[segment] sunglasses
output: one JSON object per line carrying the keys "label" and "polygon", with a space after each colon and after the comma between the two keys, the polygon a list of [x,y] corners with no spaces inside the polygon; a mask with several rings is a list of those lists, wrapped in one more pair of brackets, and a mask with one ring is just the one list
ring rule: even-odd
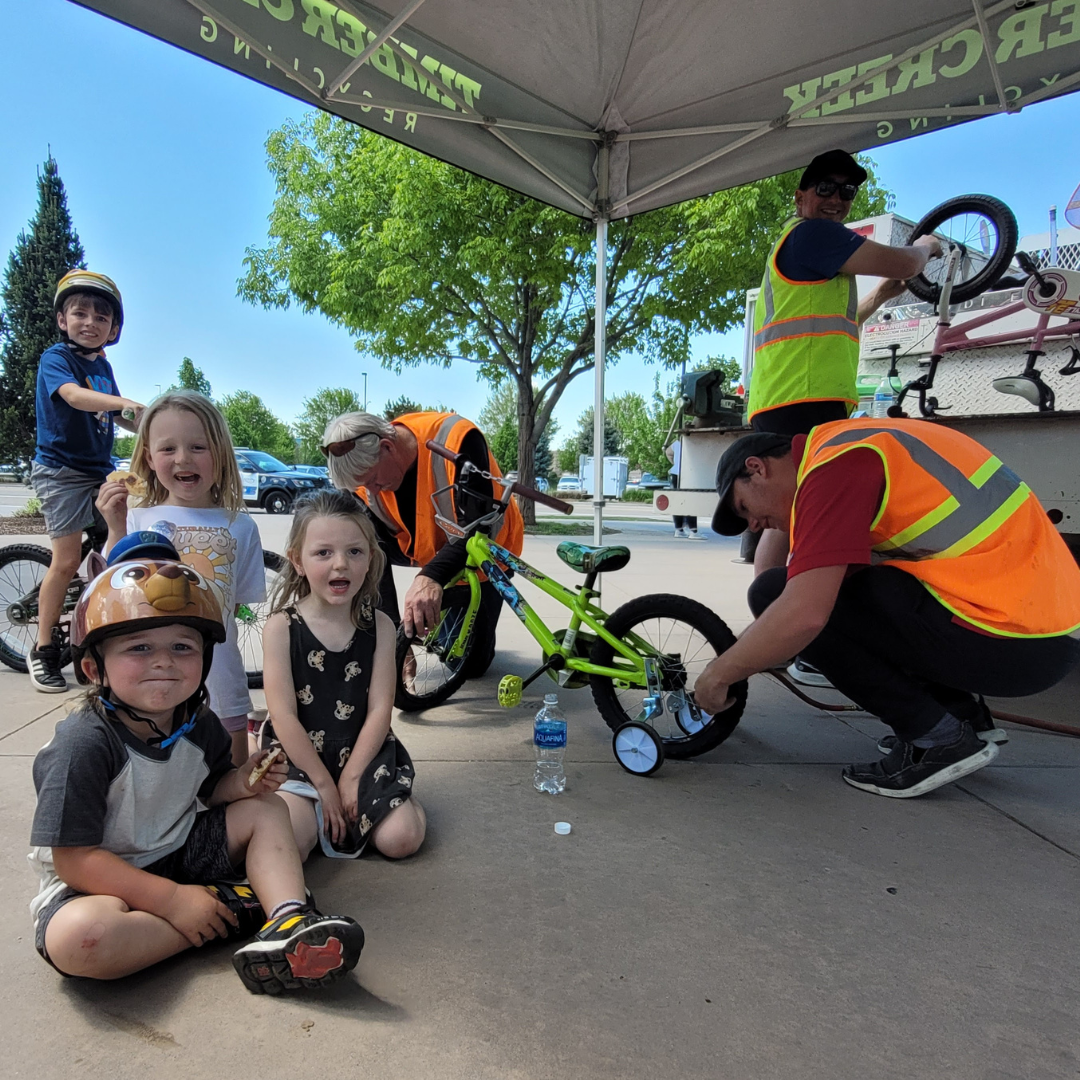
{"label": "sunglasses", "polygon": [[331,443],[325,446],[320,447],[322,453],[324,457],[342,457],[348,454],[355,448],[357,442],[356,438],[348,440]]}
{"label": "sunglasses", "polygon": [[859,184],[845,183],[839,183],[835,180],[826,179],[817,182],[814,189],[817,195],[823,198],[828,198],[839,192],[840,198],[844,201],[852,201],[859,190]]}

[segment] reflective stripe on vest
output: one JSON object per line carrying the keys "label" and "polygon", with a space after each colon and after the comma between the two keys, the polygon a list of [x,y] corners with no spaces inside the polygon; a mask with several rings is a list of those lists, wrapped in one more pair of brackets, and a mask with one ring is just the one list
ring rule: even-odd
{"label": "reflective stripe on vest", "polygon": [[[1031,493],[1030,488],[996,457],[991,456],[969,477],[926,443],[907,432],[892,428],[863,428],[831,435],[818,449],[847,444],[861,444],[866,448],[877,449],[862,441],[869,436],[885,433],[900,443],[915,462],[949,492],[949,496],[918,521],[874,546],[875,560],[945,558],[956,557],[980,543],[1013,514]],[[888,489],[877,519],[883,514],[888,499]]]}

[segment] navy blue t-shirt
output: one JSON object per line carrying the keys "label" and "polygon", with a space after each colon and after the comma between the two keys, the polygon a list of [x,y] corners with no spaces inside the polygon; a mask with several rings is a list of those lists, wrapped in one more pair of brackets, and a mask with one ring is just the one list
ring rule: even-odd
{"label": "navy blue t-shirt", "polygon": [[39,362],[36,386],[37,447],[34,461],[52,468],[68,467],[93,477],[104,479],[112,469],[110,457],[114,434],[113,413],[96,414],[71,407],[59,394],[60,387],[69,383],[106,394],[120,395],[109,362],[99,355],[90,358],[80,356],[63,344],[56,344],[44,352]]}
{"label": "navy blue t-shirt", "polygon": [[780,248],[777,257],[778,268],[785,277],[795,281],[809,281],[832,280],[839,272],[840,268],[862,244],[866,238],[859,235],[838,222],[825,219],[807,219],[794,228]]}

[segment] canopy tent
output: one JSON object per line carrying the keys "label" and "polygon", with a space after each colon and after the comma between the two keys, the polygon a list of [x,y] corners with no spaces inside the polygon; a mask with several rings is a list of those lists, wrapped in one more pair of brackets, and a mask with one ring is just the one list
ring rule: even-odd
{"label": "canopy tent", "polygon": [[[904,5],[860,0],[756,0],[753,4],[719,0],[549,0],[544,5],[524,0],[386,0],[384,8],[345,0],[72,0],[311,104],[597,224],[596,446],[603,446],[604,278],[607,222],[760,178],[800,165],[827,148],[866,149],[982,116],[1012,111],[1080,88],[1080,0],[908,0]],[[598,543],[603,496],[594,495]]]}

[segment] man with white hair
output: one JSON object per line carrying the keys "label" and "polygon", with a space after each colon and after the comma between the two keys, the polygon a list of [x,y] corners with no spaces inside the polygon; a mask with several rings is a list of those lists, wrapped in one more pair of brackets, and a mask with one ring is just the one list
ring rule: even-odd
{"label": "man with white hair", "polygon": [[[323,449],[335,487],[355,492],[367,504],[388,563],[380,587],[380,606],[398,622],[397,598],[390,564],[422,567],[404,598],[401,621],[408,637],[427,635],[444,606],[465,606],[469,599],[467,587],[455,587],[443,594],[449,582],[464,567],[467,556],[464,542],[451,543],[436,521],[431,495],[456,481],[457,467],[429,450],[425,443],[433,440],[493,476],[502,475],[479,429],[471,422],[451,412],[407,413],[391,422],[367,412],[351,412],[333,419],[325,429]],[[486,579],[481,583],[481,605],[474,630],[475,642],[466,677],[482,676],[494,658],[496,626],[502,605],[500,596]],[[459,523],[465,524],[490,511],[501,494],[490,481],[474,473],[467,480],[459,501],[452,489],[445,504]],[[512,500],[496,531],[496,542],[516,555],[522,553],[523,521],[517,505]]]}

